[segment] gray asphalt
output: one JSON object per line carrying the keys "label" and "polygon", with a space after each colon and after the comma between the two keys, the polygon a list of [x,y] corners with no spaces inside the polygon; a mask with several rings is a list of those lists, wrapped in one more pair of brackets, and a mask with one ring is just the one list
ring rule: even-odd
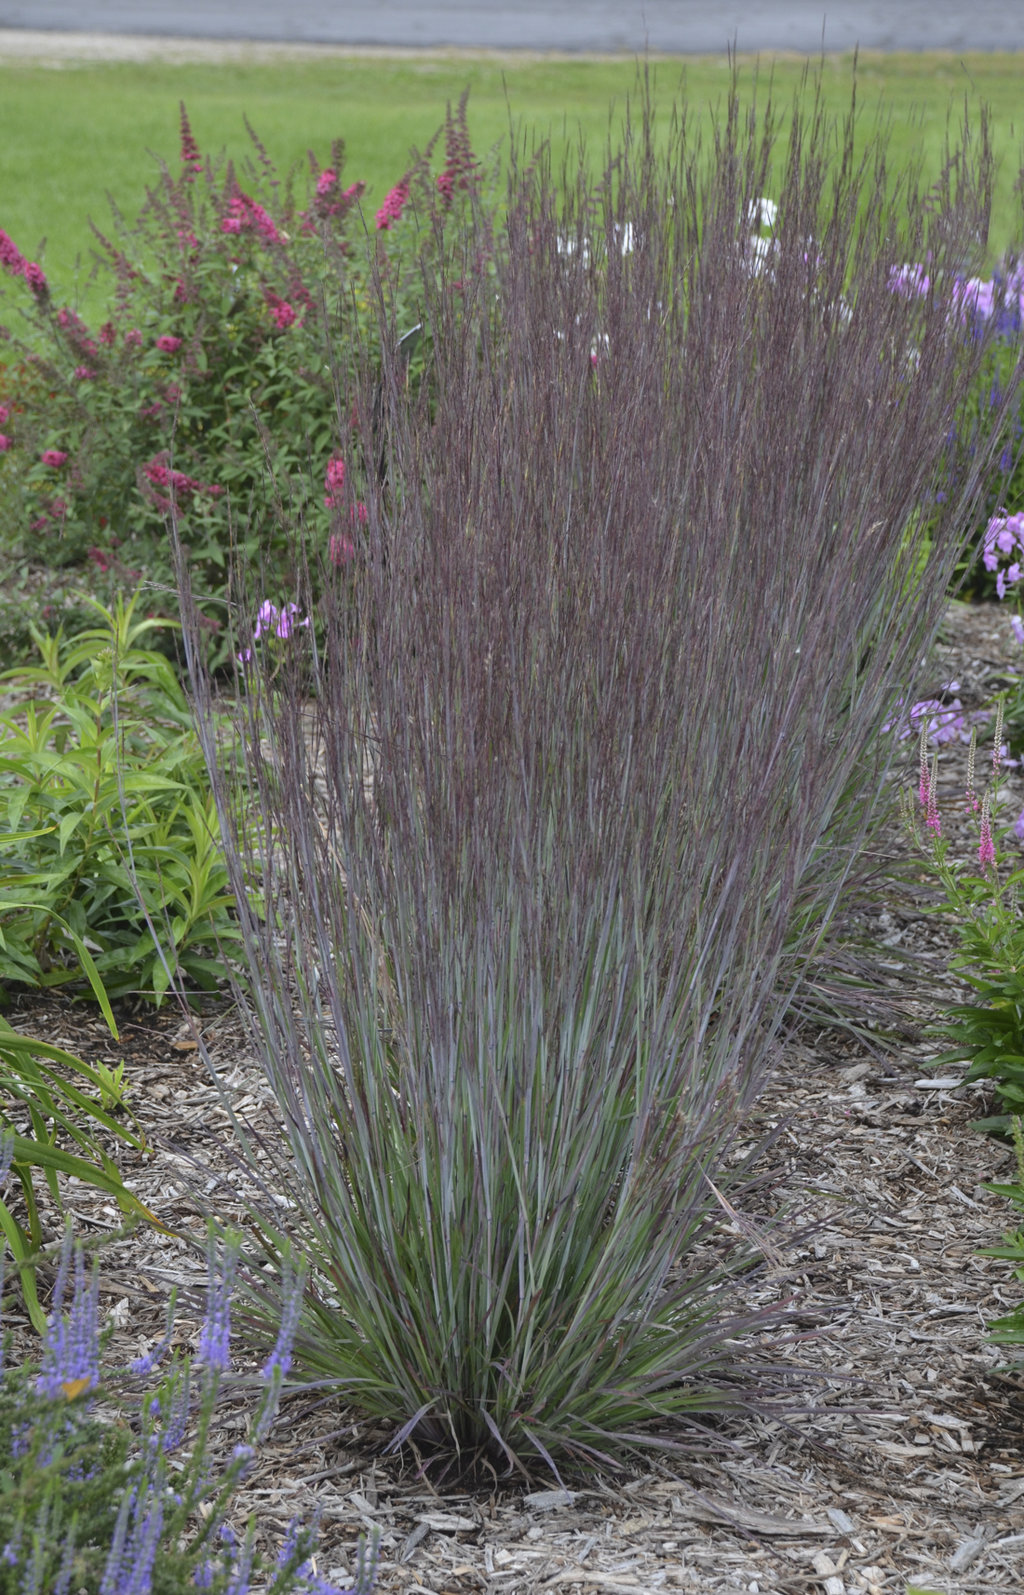
{"label": "gray asphalt", "polygon": [[527,49],[536,51],[718,53],[733,45],[742,51],[817,53],[853,49],[978,51],[1024,50],[1024,0],[825,0],[567,0],[562,5],[525,0],[512,5],[493,0],[285,0],[161,0],[0,0],[0,33],[5,29],[393,48]]}

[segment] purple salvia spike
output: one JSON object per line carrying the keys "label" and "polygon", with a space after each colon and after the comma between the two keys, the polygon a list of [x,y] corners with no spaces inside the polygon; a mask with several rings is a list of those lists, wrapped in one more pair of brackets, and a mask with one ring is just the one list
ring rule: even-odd
{"label": "purple salvia spike", "polygon": [[207,1312],[199,1342],[198,1357],[201,1363],[213,1373],[226,1372],[230,1366],[230,1307],[240,1247],[240,1240],[234,1236],[225,1237],[222,1255],[218,1263],[216,1240],[211,1231],[207,1248],[209,1276]]}
{"label": "purple salvia spike", "polygon": [[184,1437],[190,1410],[190,1369],[187,1364],[174,1389],[170,1405],[166,1415],[158,1449],[166,1456],[181,1444]]}
{"label": "purple salvia spike", "polygon": [[99,1595],[122,1595],[125,1557],[125,1544],[129,1517],[137,1489],[133,1487],[124,1494],[120,1503],[103,1576],[100,1584]]}
{"label": "purple salvia spike", "polygon": [[251,1574],[255,1543],[255,1525],[250,1523],[241,1552],[232,1571],[230,1580],[224,1595],[249,1595],[249,1582]]}

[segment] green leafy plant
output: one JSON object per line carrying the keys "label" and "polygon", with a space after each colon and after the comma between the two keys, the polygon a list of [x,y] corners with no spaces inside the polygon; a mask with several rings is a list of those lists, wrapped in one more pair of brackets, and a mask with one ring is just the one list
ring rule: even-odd
{"label": "green leafy plant", "polygon": [[[1018,1114],[1012,1118],[1012,1134],[1017,1166],[1017,1180],[1012,1183],[991,1183],[987,1188],[1004,1197],[1020,1209],[1024,1210],[1024,1121]],[[997,1344],[1024,1345],[1024,1301],[1009,1314],[989,1324],[991,1340]],[[1014,1274],[1017,1279],[1024,1281],[1024,1229],[1006,1234],[1000,1246],[984,1249],[980,1255],[1004,1259],[1015,1264]]]}
{"label": "green leafy plant", "polygon": [[46,1239],[33,1180],[35,1170],[43,1174],[52,1202],[63,1207],[59,1176],[69,1176],[110,1194],[128,1219],[142,1218],[159,1226],[158,1218],[125,1187],[119,1169],[103,1143],[113,1139],[142,1152],[146,1148],[145,1136],[137,1124],[130,1128],[109,1110],[104,1076],[67,1051],[16,1031],[0,1019],[0,1127],[3,1131],[6,1167],[17,1184],[23,1218],[9,1196],[0,1198],[0,1229],[17,1264],[26,1306],[36,1331],[45,1331],[45,1320],[37,1295],[35,1265]]}
{"label": "green leafy plant", "polygon": [[255,1522],[239,1537],[227,1516],[233,1498],[273,1425],[288,1367],[301,1269],[290,1272],[291,1295],[283,1300],[276,1343],[257,1380],[249,1433],[225,1455],[216,1438],[215,1412],[229,1381],[237,1392],[243,1381],[230,1375],[230,1301],[237,1242],[228,1239],[220,1258],[211,1241],[208,1304],[198,1355],[198,1380],[188,1359],[176,1358],[155,1389],[145,1386],[167,1349],[173,1323],[173,1298],[164,1341],[125,1371],[100,1367],[107,1337],[98,1330],[98,1262],[88,1271],[81,1246],[72,1251],[70,1229],[62,1247],[39,1365],[4,1366],[0,1385],[0,1595],[190,1595],[197,1587],[221,1595],[247,1595],[256,1586],[266,1595],[370,1595],[375,1583],[377,1543],[360,1544],[356,1580],[343,1592],[314,1571],[315,1531],[292,1522],[273,1567],[255,1553]]}
{"label": "green leafy plant", "polygon": [[41,664],[21,667],[3,678],[22,700],[0,717],[0,887],[0,980],[38,986],[87,982],[113,1028],[109,998],[141,991],[160,1003],[173,977],[188,990],[213,990],[224,973],[221,953],[238,935],[206,769],[181,685],[167,657],[142,643],[174,622],[137,615],[138,595],[126,602],[118,596],[111,611],[88,599],[97,624],[72,640],[32,630]]}
{"label": "green leafy plant", "polygon": [[[960,943],[951,965],[975,993],[971,1001],[946,1005],[933,1033],[954,1044],[932,1061],[936,1068],[959,1062],[970,1064],[965,1080],[990,1079],[1006,1113],[977,1122],[979,1128],[1008,1134],[1012,1114],[1024,1111],[1024,927],[1018,905],[1024,878],[1024,867],[1006,867],[1000,856],[997,793],[1005,745],[1003,741],[1003,703],[996,708],[991,762],[992,788],[982,797],[975,789],[977,730],[972,730],[964,804],[978,819],[977,870],[955,866],[950,860],[937,801],[937,752],[929,764],[927,752],[928,721],[921,721],[917,804],[929,841],[924,850],[943,895],[935,910],[946,916]],[[915,806],[909,799],[904,806],[911,832],[918,834]]]}

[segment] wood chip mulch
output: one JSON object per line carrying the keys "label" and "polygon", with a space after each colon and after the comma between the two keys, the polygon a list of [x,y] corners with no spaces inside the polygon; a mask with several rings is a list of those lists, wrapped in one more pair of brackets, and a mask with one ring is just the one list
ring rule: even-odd
{"label": "wood chip mulch", "polygon": [[[958,989],[947,967],[954,943],[939,921],[912,906],[881,907],[873,930],[893,949],[893,981],[902,949],[923,958],[932,995],[916,988],[917,1035],[900,1045],[871,1047],[835,1032],[805,1033],[787,1049],[759,1105],[752,1134],[780,1125],[773,1154],[787,1199],[812,1207],[818,1226],[749,1286],[754,1305],[788,1298],[804,1333],[789,1351],[794,1363],[826,1376],[804,1415],[731,1424],[714,1454],[633,1476],[589,1480],[570,1493],[539,1483],[531,1491],[497,1479],[489,1489],[434,1488],[412,1463],[381,1455],[389,1434],[299,1390],[291,1396],[239,1503],[275,1540],[295,1514],[321,1513],[319,1572],[341,1584],[353,1570],[356,1538],[373,1525],[383,1531],[379,1590],[412,1595],[530,1594],[547,1590],[616,1595],[656,1590],[759,1595],[903,1595],[908,1584],[943,1595],[996,1594],[1024,1589],[1024,1374],[1000,1371],[1009,1354],[986,1341],[986,1324],[1024,1297],[1007,1263],[977,1255],[1014,1226],[1014,1211],[984,1183],[1013,1178],[1013,1153],[968,1127],[994,1107],[985,1087],[937,1083],[962,1076],[964,1067],[928,1070],[942,1044],[922,1033],[940,1001]],[[116,1366],[160,1339],[169,1287],[203,1284],[202,1223],[187,1193],[188,1154],[194,1151],[224,1176],[215,1198],[226,1218],[242,1215],[230,1193],[237,1178],[226,1155],[228,1120],[189,1029],[177,1011],[128,1015],[116,1045],[87,1008],[51,994],[16,998],[8,1020],[91,1060],[126,1061],[132,1108],[158,1150],[117,1155],[129,1185],[179,1236],[140,1229],[102,1249],[102,1306],[116,1327],[108,1358]],[[976,708],[1022,659],[1003,610],[952,605],[935,664],[935,687],[956,678],[965,708]],[[201,1019],[204,1039],[241,1112],[271,1115],[273,1105],[237,1020],[227,1008]],[[118,1229],[119,1213],[103,1195],[72,1184],[67,1204],[83,1237]],[[944,749],[939,774],[944,808],[952,816],[962,795],[967,750]],[[217,1426],[226,1443],[243,1437],[246,1415],[227,1406]],[[178,1342],[193,1348],[198,1324],[186,1305],[178,1318]],[[1024,770],[1005,775],[1007,801],[1024,808]],[[946,831],[970,848],[970,829],[950,818]],[[16,1347],[31,1349],[31,1332],[15,1319]]]}

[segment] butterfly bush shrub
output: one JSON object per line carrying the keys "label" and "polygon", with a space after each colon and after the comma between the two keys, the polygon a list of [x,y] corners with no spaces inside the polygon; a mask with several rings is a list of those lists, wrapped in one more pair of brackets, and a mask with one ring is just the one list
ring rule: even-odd
{"label": "butterfly bush shrub", "polygon": [[11,1367],[9,1338],[0,1377],[0,1591],[5,1595],[184,1595],[199,1588],[217,1595],[290,1595],[370,1595],[376,1580],[377,1540],[359,1544],[355,1581],[343,1589],[315,1569],[316,1533],[294,1520],[271,1561],[258,1549],[255,1520],[240,1528],[232,1518],[233,1498],[257,1465],[258,1451],[273,1427],[291,1359],[291,1344],[304,1271],[287,1260],[275,1342],[253,1385],[247,1437],[229,1449],[217,1440],[215,1413],[230,1384],[237,1396],[244,1381],[231,1368],[230,1328],[232,1284],[239,1247],[237,1236],[208,1244],[209,1280],[206,1311],[195,1360],[176,1356],[161,1375],[173,1331],[173,1298],[165,1337],[124,1370],[104,1365],[105,1336],[99,1329],[99,1264],[90,1266],[68,1230],[62,1247],[40,1359]]}
{"label": "butterfly bush shrub", "polygon": [[[174,587],[167,526],[172,515],[186,547],[215,662],[226,658],[226,573],[231,552],[281,581],[294,565],[294,541],[305,534],[316,551],[359,525],[355,480],[344,495],[332,488],[331,463],[363,422],[357,413],[340,415],[335,401],[341,334],[354,332],[359,361],[376,362],[379,332],[368,289],[371,276],[386,287],[392,327],[414,325],[418,277],[406,270],[423,195],[437,197],[430,243],[443,250],[445,224],[454,224],[480,174],[468,141],[465,98],[445,124],[443,170],[431,176],[431,151],[416,160],[375,217],[362,213],[363,183],[345,184],[340,140],[323,167],[312,153],[305,199],[291,176],[283,181],[254,134],[254,159],[245,172],[201,155],[182,107],[180,167],[162,170],[132,229],[114,212],[110,236],[95,229],[96,267],[110,288],[105,320],[89,326],[2,231],[0,261],[10,301],[0,358],[0,550],[24,569],[22,590],[38,594],[37,608],[75,606],[67,596],[78,582],[102,597],[141,582]],[[10,651],[26,640],[21,597],[5,611]]]}
{"label": "butterfly bush shrub", "polygon": [[768,270],[755,269],[747,216],[766,185],[772,138],[740,118],[735,96],[709,147],[682,113],[664,154],[648,108],[616,147],[604,177],[553,175],[542,154],[513,165],[501,236],[477,210],[467,226],[464,269],[428,281],[429,381],[418,387],[388,351],[382,394],[383,470],[365,471],[367,513],[354,598],[349,564],[334,569],[324,633],[305,632],[302,661],[253,648],[242,667],[247,720],[237,750],[261,813],[243,835],[225,819],[225,856],[236,884],[259,871],[271,906],[263,919],[242,908],[254,1043],[282,1113],[284,1134],[267,1187],[288,1198],[259,1214],[270,1261],[293,1226],[313,1263],[295,1349],[303,1365],[429,1455],[554,1472],[617,1462],[639,1446],[698,1444],[729,1410],[783,1400],[760,1356],[773,1317],[746,1304],[740,1278],[757,1251],[747,1158],[732,1155],[796,1004],[827,956],[829,928],[867,875],[894,739],[878,737],[933,636],[976,495],[980,452],[935,520],[925,559],[920,511],[949,455],[948,437],[986,348],[932,302],[890,292],[891,263],[932,249],[936,273],[950,282],[970,268],[984,222],[984,151],[965,154],[960,191],[923,194],[911,175],[886,199],[884,150],[853,159],[853,129],[795,115]]}

